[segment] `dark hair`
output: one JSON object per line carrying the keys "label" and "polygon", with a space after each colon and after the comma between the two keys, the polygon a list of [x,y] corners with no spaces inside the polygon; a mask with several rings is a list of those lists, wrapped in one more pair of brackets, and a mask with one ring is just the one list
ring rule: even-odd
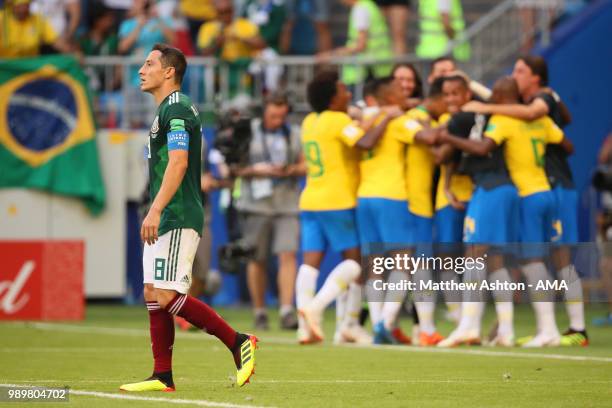
{"label": "dark hair", "polygon": [[410,63],[398,63],[393,67],[392,71],[392,75],[394,78],[396,71],[400,68],[406,68],[412,71],[415,81],[415,87],[410,97],[415,98],[423,98],[424,94],[423,89],[423,82],[420,74],[414,65]]}
{"label": "dark hair", "polygon": [[328,109],[337,91],[337,85],[339,78],[338,72],[329,70],[318,73],[308,85],[307,92],[307,99],[313,110],[318,113]]}
{"label": "dark hair", "polygon": [[97,21],[104,17],[108,15],[113,15],[113,17],[116,17],[116,12],[112,9],[111,9],[104,5],[104,3],[99,2],[95,2],[92,6],[90,11],[87,17],[87,25],[88,29],[92,29]]}
{"label": "dark hair", "polygon": [[540,80],[539,82],[540,86],[548,86],[548,69],[547,64],[544,58],[540,56],[526,55],[527,56],[522,56],[517,59],[522,61],[529,67],[533,74],[539,76]]}
{"label": "dark hair", "polygon": [[175,69],[175,82],[180,85],[181,84],[186,70],[187,64],[185,56],[179,49],[170,46],[166,44],[156,43],[152,49],[152,51],[160,51],[162,55],[161,54],[160,60],[163,68],[172,67]]}
{"label": "dark hair", "polygon": [[376,79],[369,79],[365,84],[363,88],[363,95],[364,97],[371,96],[375,96],[378,85],[378,80]]}
{"label": "dark hair", "polygon": [[456,65],[456,63],[455,59],[451,56],[445,55],[447,56],[442,56],[437,58],[433,60],[432,61],[430,65],[430,71],[433,71],[434,66],[440,62],[447,61],[449,61]]}
{"label": "dark hair", "polygon": [[444,76],[439,78],[436,78],[432,84],[431,84],[428,95],[429,98],[438,98],[442,96],[443,96],[442,87],[443,84],[445,80]]}
{"label": "dark hair", "polygon": [[274,105],[278,106],[285,105],[289,107],[290,105],[289,99],[285,93],[278,91],[280,92],[274,92],[266,96],[265,100],[264,101],[264,106],[270,105]]}
{"label": "dark hair", "polygon": [[395,79],[391,76],[380,78],[376,81],[374,89],[374,93],[377,98],[380,98],[380,94],[384,89],[393,84],[394,84]]}
{"label": "dark hair", "polygon": [[452,76],[443,77],[443,82],[457,82],[461,84],[461,85],[464,89],[469,90],[469,84],[468,82],[463,76],[459,75],[450,75]]}

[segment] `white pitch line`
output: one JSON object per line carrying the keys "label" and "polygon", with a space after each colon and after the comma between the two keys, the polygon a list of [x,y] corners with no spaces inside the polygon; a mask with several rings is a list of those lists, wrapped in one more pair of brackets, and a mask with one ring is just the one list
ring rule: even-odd
{"label": "white pitch line", "polygon": [[[259,379],[256,383],[275,384],[334,384],[338,385],[381,384],[499,384],[500,380],[497,378],[451,379],[414,379],[392,380],[310,380],[289,380]],[[48,379],[44,380],[24,380],[16,385],[22,387],[43,387],[50,384],[81,384],[81,385],[98,383],[99,384],[116,384],[116,381],[104,380],[57,380]],[[516,378],[512,378],[512,383],[537,384],[542,384],[543,380],[536,380]],[[198,380],[197,383],[216,384],[226,384],[228,381],[216,380]],[[585,382],[589,384],[608,384],[612,385],[612,380],[591,380]],[[571,385],[577,382],[573,380],[557,380],[551,381],[556,385],[566,384]],[[38,385],[33,384],[38,383]]]}
{"label": "white pitch line", "polygon": [[[147,397],[124,394],[118,394],[101,392],[69,389],[69,394],[73,395],[90,396],[101,398],[138,401],[161,402],[171,404],[189,405],[209,407],[226,408],[265,408],[260,406],[227,403],[204,400],[178,399],[155,397]],[[0,387],[6,388],[23,387],[39,388],[42,386],[33,386],[25,384],[0,384]]]}
{"label": "white pitch line", "polygon": [[114,352],[119,353],[124,353],[130,351],[139,351],[142,349],[133,347],[131,348],[121,348],[117,347],[115,348],[103,347],[97,348],[89,347],[91,348],[77,347],[26,347],[6,347],[0,348],[0,353],[17,353],[25,351],[35,353],[60,353],[64,352],[79,353],[98,353],[102,352],[106,353],[110,353]]}
{"label": "white pitch line", "polygon": [[[346,345],[336,345],[335,347],[407,352],[440,353],[444,354],[473,355],[495,357],[530,358],[572,361],[592,361],[597,362],[612,363],[612,357],[583,356],[526,352],[476,350],[470,349],[403,346],[360,345],[348,344]],[[17,325],[23,327],[30,327],[42,330],[65,332],[86,333],[90,334],[94,333],[112,335],[122,335],[138,337],[150,335],[148,331],[137,329],[121,328],[45,323],[23,323],[10,323],[7,325]],[[296,344],[296,341],[288,338],[270,337],[261,337],[262,343],[277,344]],[[217,340],[210,336],[203,336],[198,333],[177,333],[177,337],[182,338],[204,340]],[[314,348],[320,346],[305,346],[303,347]]]}
{"label": "white pitch line", "polygon": [[552,354],[525,352],[526,353],[507,351],[494,351],[469,349],[449,348],[422,347],[410,346],[361,345],[343,345],[343,347],[347,347],[375,349],[395,351],[452,354],[475,355],[482,356],[507,357],[530,358],[536,358],[573,361],[591,361],[612,363],[612,357],[581,356],[557,354]]}

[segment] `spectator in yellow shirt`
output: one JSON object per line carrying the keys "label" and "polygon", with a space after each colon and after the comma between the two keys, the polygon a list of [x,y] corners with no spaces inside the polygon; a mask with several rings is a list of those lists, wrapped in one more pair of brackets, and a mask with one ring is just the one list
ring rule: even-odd
{"label": "spectator in yellow shirt", "polygon": [[56,51],[66,53],[70,52],[68,44],[62,39],[57,34],[47,20],[43,16],[30,13],[30,0],[8,0],[4,9],[0,11],[0,45],[0,57],[8,58],[13,57],[29,57],[36,56],[47,51],[46,47],[50,47],[52,51]]}
{"label": "spectator in yellow shirt", "polygon": [[194,46],[197,42],[198,33],[200,28],[204,23],[214,20],[216,17],[216,12],[213,0],[180,0],[179,5],[179,9],[181,13],[187,20],[190,36]]}
{"label": "spectator in yellow shirt", "polygon": [[231,0],[216,0],[215,4],[217,16],[217,20],[205,23],[201,26],[198,36],[198,47],[203,55],[210,56],[219,56],[224,60],[228,62],[234,62],[243,58],[250,58],[254,57],[257,51],[263,49],[266,45],[260,34],[257,26],[246,19],[242,18],[238,18],[234,19],[234,8]]}

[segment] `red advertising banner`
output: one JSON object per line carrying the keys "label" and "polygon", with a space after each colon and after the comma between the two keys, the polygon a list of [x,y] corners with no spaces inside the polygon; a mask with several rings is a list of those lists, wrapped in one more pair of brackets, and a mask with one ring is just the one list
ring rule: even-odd
{"label": "red advertising banner", "polygon": [[0,241],[0,257],[3,261],[0,267],[0,320],[81,320],[84,316],[84,243],[80,241]]}

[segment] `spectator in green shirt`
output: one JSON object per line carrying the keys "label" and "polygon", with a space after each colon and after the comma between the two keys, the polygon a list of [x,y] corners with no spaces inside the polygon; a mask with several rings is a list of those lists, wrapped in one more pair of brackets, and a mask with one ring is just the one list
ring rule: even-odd
{"label": "spectator in green shirt", "polygon": [[241,15],[257,26],[261,37],[265,40],[267,47],[259,54],[258,58],[268,63],[263,67],[255,61],[248,70],[254,75],[262,75],[264,90],[268,92],[275,92],[279,87],[283,71],[282,66],[275,64],[269,64],[278,57],[280,40],[286,17],[285,8],[282,0],[246,0],[242,9]]}
{"label": "spectator in green shirt", "polygon": [[268,46],[278,52],[281,33],[285,22],[286,14],[284,5],[282,0],[246,0],[243,7],[242,16],[246,18],[259,27],[260,34],[263,38]]}

